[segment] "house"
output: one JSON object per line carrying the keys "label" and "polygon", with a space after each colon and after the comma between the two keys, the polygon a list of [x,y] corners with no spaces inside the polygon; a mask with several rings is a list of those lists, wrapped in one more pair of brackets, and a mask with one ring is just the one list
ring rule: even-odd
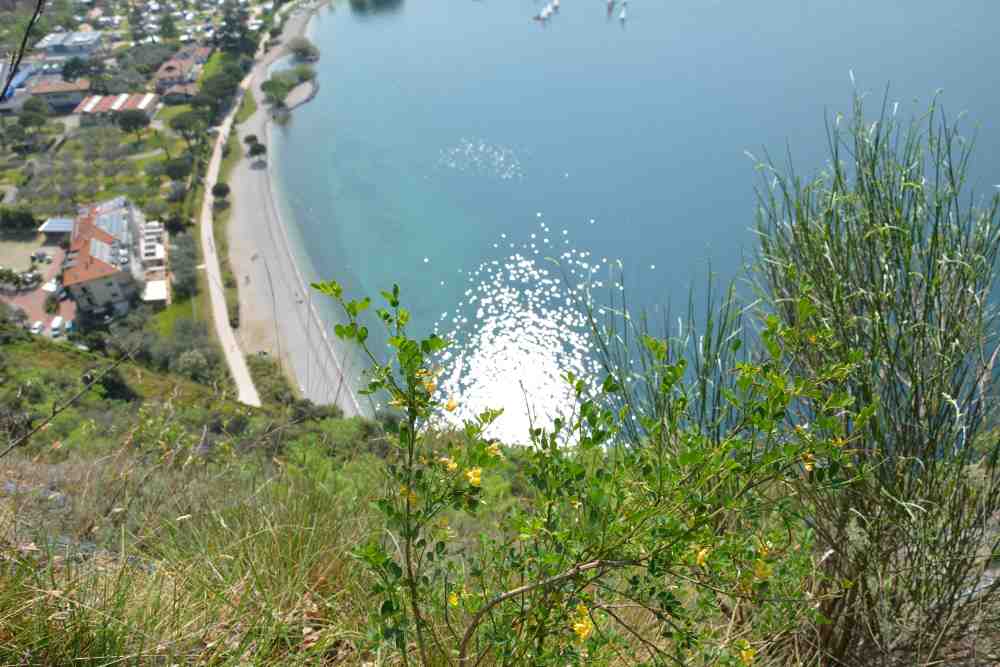
{"label": "house", "polygon": [[74,81],[64,81],[61,76],[50,76],[37,77],[29,90],[32,96],[42,99],[52,111],[65,111],[72,110],[83,100],[90,88],[90,83],[88,79],[78,79]]}
{"label": "house", "polygon": [[124,111],[136,109],[143,111],[151,118],[156,111],[159,99],[157,95],[150,93],[142,93],[130,94],[125,93],[118,95],[99,95],[89,96],[79,102],[72,113],[80,116],[80,126],[97,124],[111,121],[115,115]]}
{"label": "house", "polygon": [[35,51],[43,51],[47,57],[64,59],[74,57],[89,58],[103,46],[103,33],[99,31],[89,31],[85,32],[51,32],[35,44]]}
{"label": "house", "polygon": [[137,296],[155,305],[169,304],[169,288],[166,272],[165,230],[160,222],[147,222],[141,211],[123,196],[102,203],[80,207],[77,217],[73,220],[69,248],[63,264],[62,283],[83,311],[126,313],[132,299]]}
{"label": "house", "polygon": [[162,64],[154,76],[154,82],[158,93],[163,94],[173,86],[194,83],[197,79],[202,67],[211,54],[211,48],[200,46],[189,46],[180,50],[171,58]]}
{"label": "house", "polygon": [[139,281],[144,277],[141,262],[137,260],[141,231],[145,221],[141,212],[122,196],[104,203],[82,207],[75,220],[68,251],[63,264],[62,282],[82,310],[104,312],[111,310],[117,313],[127,312],[131,299],[137,294]]}
{"label": "house", "polygon": [[197,94],[198,89],[196,84],[190,83],[188,84],[181,84],[175,85],[166,90],[162,98],[164,103],[172,105],[177,104],[182,104],[190,102]]}
{"label": "house", "polygon": [[196,66],[193,60],[183,59],[178,59],[174,57],[162,64],[154,76],[154,82],[158,93],[163,94],[170,88],[177,85],[181,85],[192,83],[197,79]]}

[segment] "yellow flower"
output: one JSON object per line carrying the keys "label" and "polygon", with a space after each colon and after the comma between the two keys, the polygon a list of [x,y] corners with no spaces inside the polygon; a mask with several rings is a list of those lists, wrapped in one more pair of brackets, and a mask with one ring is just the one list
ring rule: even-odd
{"label": "yellow flower", "polygon": [[699,567],[703,567],[706,565],[707,559],[711,551],[711,547],[704,547],[697,551],[695,559],[696,563]]}
{"label": "yellow flower", "polygon": [[754,569],[754,574],[758,579],[763,580],[770,578],[772,571],[772,567],[765,561],[761,559],[755,560]]}
{"label": "yellow flower", "polygon": [[761,540],[758,538],[759,543],[758,548],[758,553],[762,558],[766,558],[770,554],[773,544],[769,541]]}
{"label": "yellow flower", "polygon": [[415,493],[405,485],[400,486],[400,494],[406,498],[412,503],[417,503],[417,497]]}
{"label": "yellow flower", "polygon": [[572,629],[580,641],[584,641],[592,634],[594,627],[586,606],[580,603],[577,608],[577,613],[576,617],[571,624]]}
{"label": "yellow flower", "polygon": [[806,471],[812,471],[815,466],[815,458],[813,454],[809,452],[807,452],[802,455],[802,460],[803,466]]}
{"label": "yellow flower", "polygon": [[465,471],[465,475],[470,485],[478,488],[481,484],[481,468],[475,467]]}
{"label": "yellow flower", "polygon": [[581,501],[575,500],[571,502],[571,506],[572,506],[574,510],[578,510],[582,505]]}
{"label": "yellow flower", "polygon": [[502,458],[503,456],[500,445],[497,443],[492,443],[486,450],[489,455],[493,457],[497,457]]}
{"label": "yellow flower", "polygon": [[445,406],[445,410],[449,412],[453,412],[457,409],[458,405],[457,401],[452,397],[447,402]]}
{"label": "yellow flower", "polygon": [[436,382],[432,380],[428,380],[423,383],[426,390],[428,394],[434,394],[437,388]]}
{"label": "yellow flower", "polygon": [[743,664],[748,666],[753,664],[755,658],[756,652],[753,648],[747,646],[739,651],[739,655],[740,659]]}
{"label": "yellow flower", "polygon": [[459,597],[457,593],[453,591],[449,594],[448,599],[448,604],[452,607],[457,607],[459,604]]}
{"label": "yellow flower", "polygon": [[406,405],[406,404],[403,398],[397,396],[388,401],[388,405],[395,407],[402,407]]}
{"label": "yellow flower", "polygon": [[444,465],[449,472],[455,472],[458,468],[458,463],[449,457],[445,456],[439,459],[439,462]]}

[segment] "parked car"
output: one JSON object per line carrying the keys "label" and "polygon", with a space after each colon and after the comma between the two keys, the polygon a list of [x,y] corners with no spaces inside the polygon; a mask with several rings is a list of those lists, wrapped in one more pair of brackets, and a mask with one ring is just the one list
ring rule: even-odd
{"label": "parked car", "polygon": [[73,332],[76,328],[75,324],[75,320],[68,320],[65,325],[64,331],[68,335]]}
{"label": "parked car", "polygon": [[51,336],[56,338],[62,334],[62,328],[64,320],[61,316],[56,316],[52,321],[50,326]]}
{"label": "parked car", "polygon": [[42,321],[36,321],[31,325],[30,331],[34,334],[40,335],[44,329],[44,325]]}

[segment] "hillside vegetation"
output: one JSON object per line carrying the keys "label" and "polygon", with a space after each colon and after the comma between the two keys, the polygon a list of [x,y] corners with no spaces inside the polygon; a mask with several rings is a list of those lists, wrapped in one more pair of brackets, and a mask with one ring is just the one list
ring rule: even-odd
{"label": "hillside vegetation", "polygon": [[[972,147],[935,110],[907,125],[885,111],[869,118],[858,99],[852,117],[830,119],[828,169],[808,181],[771,162],[759,164],[758,255],[748,275],[759,300],[742,305],[730,289],[708,303],[709,320],[666,335],[615,303],[587,307],[604,372],[597,378],[566,377],[579,398],[552,427],[534,428],[517,444],[491,439],[492,410],[452,431],[433,427],[435,415],[453,411],[463,397],[440,395],[436,361],[447,340],[409,337],[404,289],[387,289],[377,303],[349,297],[335,280],[313,286],[342,306],[347,321],[334,332],[370,355],[369,391],[385,398],[393,410],[376,421],[348,420],[290,397],[258,410],[215,399],[206,387],[125,363],[102,375],[113,361],[3,331],[3,438],[18,446],[0,461],[0,662],[17,664],[394,665],[992,665],[1000,661],[1000,476],[993,363],[998,346],[993,287],[1000,238],[1000,197],[969,199],[964,179]],[[368,348],[370,325],[387,327],[390,356]],[[27,440],[19,441],[87,383],[96,384]]]}

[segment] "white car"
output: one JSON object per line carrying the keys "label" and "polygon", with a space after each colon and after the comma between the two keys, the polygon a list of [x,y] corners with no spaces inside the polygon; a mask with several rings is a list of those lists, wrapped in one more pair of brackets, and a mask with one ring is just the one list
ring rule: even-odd
{"label": "white car", "polygon": [[40,335],[44,329],[44,325],[42,321],[35,321],[32,325],[30,329],[31,333]]}

